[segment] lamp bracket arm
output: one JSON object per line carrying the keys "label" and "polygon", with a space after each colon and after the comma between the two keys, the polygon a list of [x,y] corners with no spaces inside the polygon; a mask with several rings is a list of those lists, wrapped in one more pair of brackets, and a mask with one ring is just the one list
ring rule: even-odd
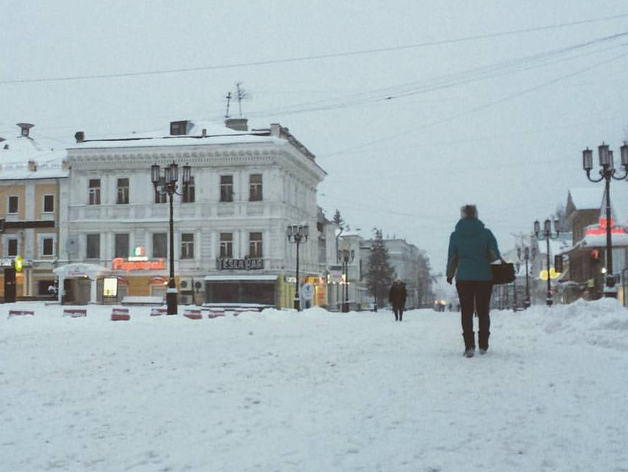
{"label": "lamp bracket arm", "polygon": [[615,177],[616,171],[612,174],[612,178],[619,181],[624,180],[628,177],[628,166],[627,168],[626,166],[625,171],[623,176]]}
{"label": "lamp bracket arm", "polygon": [[591,178],[590,173],[590,171],[587,171],[587,177],[589,181],[596,183],[601,182],[603,179],[604,181],[604,175],[602,172],[600,178],[597,179]]}

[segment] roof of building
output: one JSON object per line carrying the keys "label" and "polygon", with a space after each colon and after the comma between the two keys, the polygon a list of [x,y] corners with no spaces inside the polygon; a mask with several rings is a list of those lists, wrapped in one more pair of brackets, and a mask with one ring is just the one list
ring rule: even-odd
{"label": "roof of building", "polygon": [[[597,186],[573,188],[568,191],[576,210],[588,210],[593,209],[602,211],[604,207],[604,186],[600,182]],[[613,216],[621,224],[628,225],[628,184],[624,181],[613,181],[611,184],[611,205]]]}
{"label": "roof of building", "polygon": [[45,144],[40,140],[36,140],[31,137],[22,135],[0,141],[0,180],[40,179],[66,177],[69,175],[69,170],[64,164],[68,155],[65,149],[57,150]]}

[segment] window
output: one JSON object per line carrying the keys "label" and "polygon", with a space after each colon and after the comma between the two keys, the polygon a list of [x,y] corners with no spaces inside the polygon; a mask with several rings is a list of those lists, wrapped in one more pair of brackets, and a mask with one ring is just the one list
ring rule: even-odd
{"label": "window", "polygon": [[194,258],[194,233],[183,233],[181,236],[181,254],[180,259],[190,259]]}
{"label": "window", "polygon": [[251,174],[249,177],[249,201],[262,201],[262,174]]}
{"label": "window", "polygon": [[44,195],[43,208],[44,213],[50,213],[54,212],[54,195]]}
{"label": "window", "polygon": [[125,234],[115,234],[115,251],[114,256],[117,257],[127,258],[129,255],[129,234],[123,233]]}
{"label": "window", "polygon": [[167,233],[153,233],[153,251],[152,255],[156,258],[167,258]]}
{"label": "window", "polygon": [[185,203],[190,203],[195,202],[195,186],[194,177],[192,176],[188,185],[183,185],[182,192],[182,202]]}
{"label": "window", "polygon": [[89,179],[89,205],[101,205],[101,186],[100,179]]}
{"label": "window", "polygon": [[250,232],[249,235],[249,258],[263,258],[262,245],[262,232]]}
{"label": "window", "polygon": [[86,259],[100,259],[100,234],[87,234],[86,245]]}
{"label": "window", "polygon": [[47,237],[42,239],[42,250],[41,255],[44,256],[53,256],[54,254],[54,239],[50,237]]}
{"label": "window", "polygon": [[8,199],[8,213],[11,214],[17,214],[19,210],[19,197],[17,196],[9,196]]}
{"label": "window", "polygon": [[220,258],[233,258],[233,237],[232,233],[220,233]]}
{"label": "window", "polygon": [[224,175],[220,177],[220,202],[233,202],[233,175]]}
{"label": "window", "polygon": [[161,190],[161,187],[157,187],[156,189],[155,187],[155,203],[166,203],[167,201],[167,194],[165,191]]}
{"label": "window", "polygon": [[7,242],[7,255],[10,256],[17,256],[18,254],[18,239],[14,238],[15,239],[8,239]]}
{"label": "window", "polygon": [[129,204],[129,178],[121,178],[117,180],[117,204]]}

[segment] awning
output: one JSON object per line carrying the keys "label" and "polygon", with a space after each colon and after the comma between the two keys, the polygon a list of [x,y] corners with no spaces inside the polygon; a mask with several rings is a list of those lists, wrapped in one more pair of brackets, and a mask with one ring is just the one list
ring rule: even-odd
{"label": "awning", "polygon": [[73,263],[53,269],[53,272],[61,278],[85,277],[94,278],[100,275],[105,275],[111,272],[109,268],[93,264],[77,263]]}

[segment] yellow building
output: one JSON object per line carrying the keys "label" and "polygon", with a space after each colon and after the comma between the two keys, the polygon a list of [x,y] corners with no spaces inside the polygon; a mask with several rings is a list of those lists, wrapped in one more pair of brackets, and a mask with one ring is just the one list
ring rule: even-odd
{"label": "yellow building", "polygon": [[16,297],[49,297],[54,295],[53,291],[55,276],[52,271],[56,265],[59,252],[60,181],[68,177],[69,173],[66,163],[66,151],[56,151],[33,139],[29,134],[33,124],[19,123],[20,133],[18,137],[0,138],[0,249],[1,253],[0,264],[0,293],[5,296],[5,273],[9,274],[16,258],[23,258],[23,271],[16,274]]}

